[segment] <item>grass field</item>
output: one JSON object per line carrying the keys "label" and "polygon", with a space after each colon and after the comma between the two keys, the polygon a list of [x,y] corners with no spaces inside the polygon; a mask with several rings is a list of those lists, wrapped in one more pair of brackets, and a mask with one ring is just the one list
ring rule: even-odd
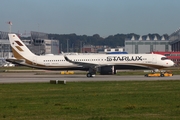
{"label": "grass field", "polygon": [[38,83],[32,83],[10,84],[0,84],[0,119],[5,120],[108,120],[131,119],[142,119],[140,120],[149,119],[172,119],[180,119],[180,81],[141,81],[137,81],[133,82],[131,81],[125,82],[71,82],[64,85],[60,84]]}

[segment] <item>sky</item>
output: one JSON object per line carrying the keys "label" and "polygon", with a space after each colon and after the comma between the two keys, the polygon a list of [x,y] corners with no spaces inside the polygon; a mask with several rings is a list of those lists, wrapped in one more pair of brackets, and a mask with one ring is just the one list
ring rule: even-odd
{"label": "sky", "polygon": [[159,35],[167,34],[169,35],[175,31],[180,27],[180,0],[1,0],[0,9],[0,31],[9,31],[8,21],[12,21],[12,32],[27,33],[27,35],[31,31],[35,31],[47,33],[58,34],[70,34],[74,33],[78,35],[86,35],[91,36],[95,34],[98,34],[103,37],[106,37],[110,35],[121,34],[136,33],[134,34],[144,35],[156,33],[161,34]]}

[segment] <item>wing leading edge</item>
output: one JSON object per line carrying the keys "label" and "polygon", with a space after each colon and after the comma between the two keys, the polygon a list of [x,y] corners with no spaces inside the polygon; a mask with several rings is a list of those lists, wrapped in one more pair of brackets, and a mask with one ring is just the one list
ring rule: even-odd
{"label": "wing leading edge", "polygon": [[80,66],[86,68],[92,68],[97,66],[101,66],[99,64],[93,63],[89,63],[83,62],[73,61],[69,59],[65,54],[64,56],[65,60],[69,62]]}

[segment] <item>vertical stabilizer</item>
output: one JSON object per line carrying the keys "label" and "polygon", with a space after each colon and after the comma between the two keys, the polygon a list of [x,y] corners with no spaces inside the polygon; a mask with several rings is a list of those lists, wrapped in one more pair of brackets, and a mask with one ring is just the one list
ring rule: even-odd
{"label": "vertical stabilizer", "polygon": [[33,56],[35,56],[27,47],[20,39],[16,34],[8,34],[10,42],[10,46],[11,44],[13,54],[16,59],[22,59],[26,57]]}

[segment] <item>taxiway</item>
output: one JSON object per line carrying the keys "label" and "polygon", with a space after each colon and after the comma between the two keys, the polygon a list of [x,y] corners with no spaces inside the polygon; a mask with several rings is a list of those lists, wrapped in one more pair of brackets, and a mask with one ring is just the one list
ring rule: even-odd
{"label": "taxiway", "polygon": [[66,80],[68,82],[78,82],[85,81],[83,82],[94,81],[148,81],[165,80],[180,80],[180,75],[175,75],[171,77],[145,77],[142,75],[132,75],[128,76],[114,75],[96,75],[95,77],[91,78],[87,78],[86,75],[59,75],[61,74],[55,75],[37,75],[34,73],[1,73],[0,76],[0,83],[22,83],[39,82],[49,82],[51,80]]}

